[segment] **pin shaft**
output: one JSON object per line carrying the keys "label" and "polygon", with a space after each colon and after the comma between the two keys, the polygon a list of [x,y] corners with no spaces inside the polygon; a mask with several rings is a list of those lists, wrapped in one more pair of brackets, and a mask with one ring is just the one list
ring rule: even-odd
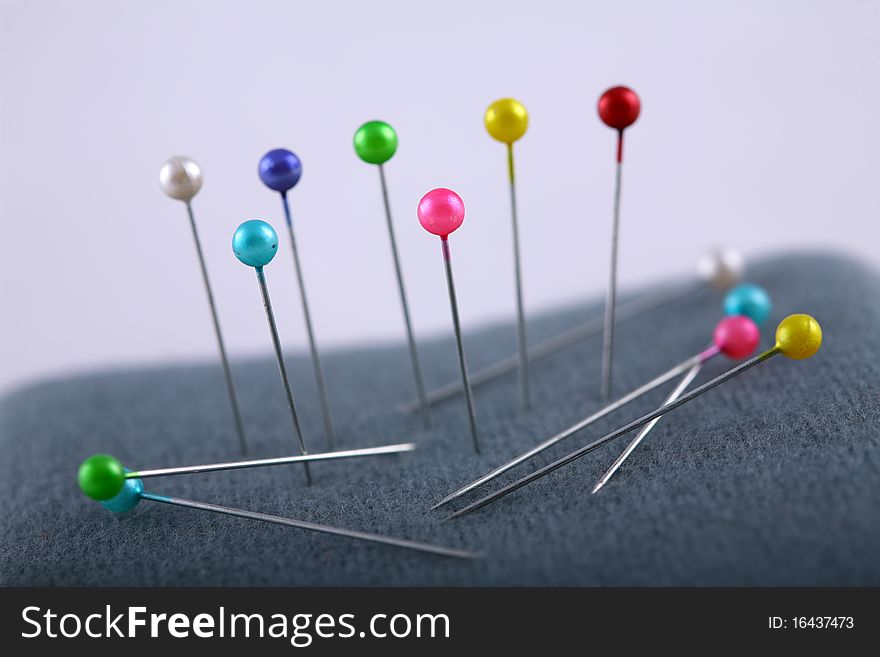
{"label": "pin shaft", "polygon": [[252,468],[319,461],[326,461],[369,456],[392,454],[413,451],[417,446],[412,443],[404,443],[377,447],[322,453],[232,462],[165,468],[132,472],[126,472],[126,479],[202,473]]}
{"label": "pin shaft", "polygon": [[[662,418],[656,417],[643,427],[597,482],[591,492],[593,494],[597,493],[600,489],[606,485],[625,461]],[[665,400],[664,404],[670,403],[679,398],[695,379],[702,367],[702,363],[696,363],[686,372],[684,376]]]}
{"label": "pin shaft", "polygon": [[287,193],[282,192],[281,196],[285,218],[290,240],[295,272],[297,278],[303,315],[311,354],[311,358],[318,390],[327,447],[332,450],[335,444],[335,437],[324,375],[316,343],[299,256],[293,228]]}
{"label": "pin shaft", "polygon": [[476,452],[480,452],[479,442],[476,424],[475,410],[473,396],[468,377],[462,334],[460,324],[457,301],[454,283],[448,239],[441,238],[442,249],[447,281],[453,323],[462,383],[465,393],[470,428],[474,448]]}
{"label": "pin shaft", "polygon": [[[612,228],[609,284],[607,290],[604,323],[601,379],[601,396],[603,400],[608,399],[611,393],[615,319],[616,291],[617,283],[618,255],[622,162],[618,159],[616,168]],[[619,141],[622,142],[622,130],[619,134]]]}
{"label": "pin shaft", "polygon": [[717,351],[707,350],[688,359],[679,364],[612,403],[600,409],[586,418],[551,437],[450,494],[431,508],[435,509],[446,504],[480,486],[485,484],[511,469],[530,459],[554,445],[571,436],[679,375],[695,365],[714,355]]}
{"label": "pin shaft", "polygon": [[[279,336],[272,307],[264,272],[262,267],[256,267],[255,269],[263,302],[279,370],[288,403],[295,434],[302,455],[308,454],[304,441],[298,416],[295,405],[292,391],[287,373]],[[310,486],[312,481],[308,463],[304,462],[304,466],[307,482]]]}
{"label": "pin shaft", "polygon": [[140,496],[144,499],[170,505],[206,511],[236,517],[260,521],[290,527],[339,536],[433,554],[440,556],[464,559],[479,558],[476,553],[418,542],[345,529],[256,512],[155,494],[145,492]]}
{"label": "pin shaft", "polygon": [[[591,318],[581,325],[573,327],[558,335],[538,343],[527,349],[527,360],[532,363],[575,345],[602,332],[604,323],[604,313]],[[692,283],[686,283],[672,287],[669,291],[655,293],[621,304],[616,311],[616,324],[619,326],[625,322],[639,317],[653,310],[686,298],[706,288]],[[489,366],[469,373],[469,379],[473,388],[495,380],[517,369],[519,364],[519,354],[513,354]],[[463,389],[461,380],[456,380],[428,392],[427,397],[428,403],[433,405],[460,395]],[[405,405],[402,409],[411,412],[417,410],[420,404],[419,400],[413,400]]]}
{"label": "pin shaft", "polygon": [[530,405],[529,377],[528,368],[527,343],[522,284],[522,276],[515,179],[513,144],[509,142],[507,151],[508,159],[508,168],[510,188],[515,280],[517,311],[517,332],[518,366],[520,388],[521,406],[526,410]]}
{"label": "pin shaft", "polygon": [[451,514],[447,519],[463,516],[487,505],[509,494],[587,454],[605,444],[666,414],[773,356],[779,353],[778,345],[739,365],[672,402],[664,405],[618,429],[557,460],[473,503]]}
{"label": "pin shaft", "polygon": [[418,403],[422,411],[423,420],[426,428],[430,428],[431,424],[430,408],[427,401],[425,387],[415,339],[411,321],[408,301],[404,283],[393,224],[387,187],[383,164],[379,163],[378,168],[389,236],[401,304],[407,335],[408,345],[418,399]]}
{"label": "pin shaft", "polygon": [[186,206],[202,276],[207,296],[215,333],[220,353],[224,376],[241,451],[243,455],[248,453],[248,448],[239,405],[232,377],[213,294],[204,257],[200,239],[191,204],[187,201]]}

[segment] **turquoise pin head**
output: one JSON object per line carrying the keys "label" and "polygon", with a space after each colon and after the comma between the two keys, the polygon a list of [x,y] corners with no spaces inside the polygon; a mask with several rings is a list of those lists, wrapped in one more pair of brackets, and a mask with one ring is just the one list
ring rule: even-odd
{"label": "turquoise pin head", "polygon": [[278,247],[278,240],[277,233],[271,225],[261,220],[250,220],[241,224],[236,230],[233,236],[232,243],[233,252],[238,259],[246,265],[257,268],[265,266],[275,257]]}
{"label": "turquoise pin head", "polygon": [[752,284],[741,284],[730,290],[725,297],[723,307],[725,314],[731,316],[747,316],[757,324],[762,324],[768,317],[772,309],[772,303],[769,295],[762,287]]}

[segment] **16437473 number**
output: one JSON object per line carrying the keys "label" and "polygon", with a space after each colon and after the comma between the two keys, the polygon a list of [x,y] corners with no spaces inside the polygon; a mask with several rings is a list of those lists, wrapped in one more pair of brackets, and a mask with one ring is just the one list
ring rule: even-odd
{"label": "16437473 number", "polygon": [[768,629],[854,629],[854,618],[849,616],[797,616],[786,618],[778,616],[771,616],[768,620]]}

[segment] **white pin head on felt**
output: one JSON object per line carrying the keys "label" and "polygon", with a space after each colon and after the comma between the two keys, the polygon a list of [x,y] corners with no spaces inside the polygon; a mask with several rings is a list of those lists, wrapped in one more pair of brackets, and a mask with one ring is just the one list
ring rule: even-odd
{"label": "white pin head on felt", "polygon": [[724,291],[736,285],[742,280],[745,269],[745,260],[740,252],[733,248],[726,247],[712,249],[701,256],[697,264],[697,274],[700,279],[709,283],[715,288]]}
{"label": "white pin head on felt", "polygon": [[206,264],[191,202],[195,195],[201,190],[203,183],[203,175],[200,166],[191,158],[183,156],[173,156],[164,162],[159,173],[159,181],[161,189],[168,197],[185,203],[203,279],[212,316],[215,335],[218,345],[228,394],[241,453],[246,454],[248,450],[247,441],[228,359]]}
{"label": "white pin head on felt", "polygon": [[159,181],[162,191],[168,196],[173,199],[189,203],[196,194],[201,190],[203,183],[203,175],[200,166],[191,158],[184,156],[172,156],[162,166],[159,173]]}

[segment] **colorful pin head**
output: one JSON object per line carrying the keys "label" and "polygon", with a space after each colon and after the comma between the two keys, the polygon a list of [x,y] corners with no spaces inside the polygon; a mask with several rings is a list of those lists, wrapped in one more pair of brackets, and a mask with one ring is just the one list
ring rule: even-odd
{"label": "colorful pin head", "polygon": [[277,233],[271,225],[261,220],[250,220],[241,224],[236,230],[233,236],[232,243],[233,252],[238,259],[246,265],[259,268],[268,264],[277,253],[278,241]]}
{"label": "colorful pin head", "polygon": [[81,464],[78,473],[78,482],[82,491],[87,497],[99,501],[105,501],[114,498],[122,489],[126,481],[124,468],[118,460],[108,454],[100,454],[89,457]]}
{"label": "colorful pin head", "polygon": [[717,324],[713,334],[713,341],[716,347],[729,358],[734,359],[746,358],[755,351],[760,341],[760,331],[757,325],[753,320],[746,316],[727,316]]}
{"label": "colorful pin head", "polygon": [[490,135],[496,140],[509,145],[520,139],[525,133],[528,127],[528,114],[524,106],[519,102],[511,98],[503,98],[492,103],[486,111],[484,118],[485,126]]}
{"label": "colorful pin head", "polygon": [[819,324],[812,316],[805,314],[792,314],[781,321],[776,330],[776,347],[783,355],[796,360],[806,359],[814,355],[821,348],[822,338],[822,330]]}
{"label": "colorful pin head", "polygon": [[598,102],[598,112],[601,119],[609,127],[619,130],[623,130],[633,124],[640,115],[640,100],[637,94],[630,88],[623,86],[616,86],[605,91],[601,96]]}
{"label": "colorful pin head", "polygon": [[459,195],[450,189],[438,188],[430,191],[423,196],[418,205],[417,214],[422,227],[429,232],[444,239],[462,225],[465,214],[465,209],[463,201]]}
{"label": "colorful pin head", "polygon": [[726,315],[741,315],[751,318],[756,324],[762,324],[768,317],[772,309],[772,303],[769,295],[762,287],[752,284],[741,284],[730,290],[724,298],[723,308]]}
{"label": "colorful pin head", "polygon": [[296,185],[302,176],[302,164],[297,155],[286,149],[280,148],[269,151],[261,158],[258,168],[259,177],[266,186],[278,192],[285,193]]}
{"label": "colorful pin head", "polygon": [[125,480],[123,485],[119,492],[113,497],[107,500],[101,501],[102,506],[115,513],[123,513],[133,510],[139,503],[144,490],[144,486],[142,480],[138,478],[130,478]]}
{"label": "colorful pin head", "polygon": [[365,123],[357,130],[354,136],[353,143],[356,154],[364,161],[371,164],[382,164],[389,160],[396,152],[398,145],[398,138],[395,131],[388,123],[376,120]]}
{"label": "colorful pin head", "polygon": [[203,183],[203,174],[198,164],[190,158],[183,156],[172,156],[162,166],[159,173],[159,179],[160,187],[166,195],[173,199],[188,202],[200,191]]}
{"label": "colorful pin head", "polygon": [[744,259],[740,252],[731,248],[718,248],[703,254],[697,262],[697,274],[700,279],[710,283],[718,290],[726,290],[740,282],[744,273],[745,265]]}

